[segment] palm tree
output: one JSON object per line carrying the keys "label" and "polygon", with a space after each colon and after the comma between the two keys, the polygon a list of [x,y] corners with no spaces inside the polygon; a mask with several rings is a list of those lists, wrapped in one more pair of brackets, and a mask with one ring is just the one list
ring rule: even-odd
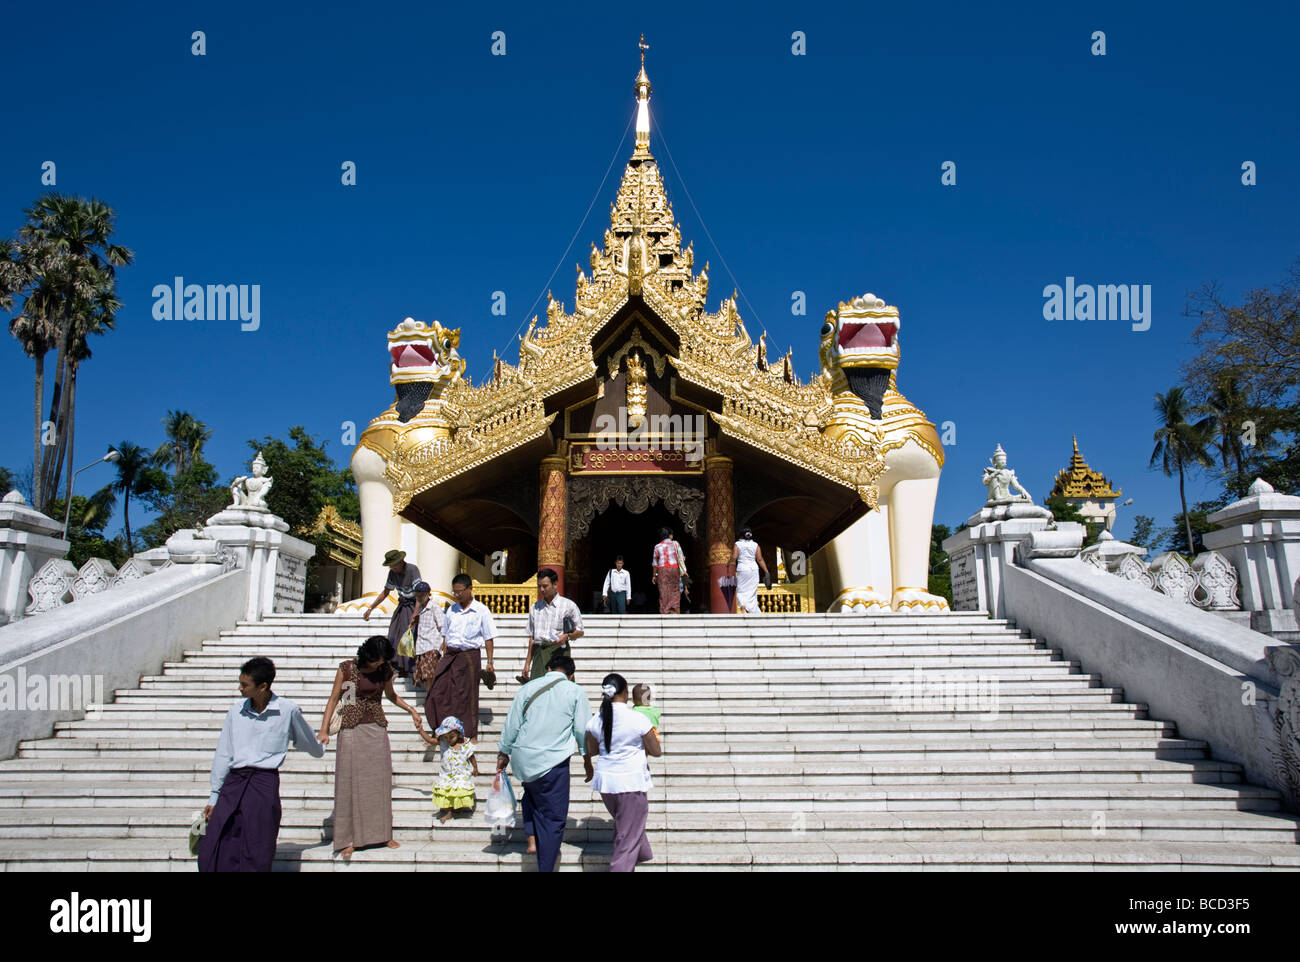
{"label": "palm tree", "polygon": [[188,471],[201,456],[202,448],[214,432],[188,412],[170,411],[162,420],[167,440],[154,451],[151,461],[158,466],[171,466],[174,478]]}
{"label": "palm tree", "polygon": [[1267,430],[1268,412],[1253,405],[1239,379],[1230,372],[1224,371],[1218,374],[1205,402],[1193,408],[1193,413],[1206,415],[1216,437],[1214,442],[1229,478],[1226,487],[1233,498],[1245,497],[1246,489],[1246,446],[1241,437],[1247,423],[1254,424],[1255,445],[1262,453],[1269,445],[1272,433]]}
{"label": "palm tree", "polygon": [[53,497],[65,457],[71,474],[76,368],[91,355],[85,341],[90,336],[112,329],[116,310],[121,306],[114,295],[116,267],[132,263],[132,251],[110,242],[115,212],[101,201],[51,193],[42,196],[26,213],[29,221],[18,231],[21,242],[53,246],[63,257],[56,271],[47,271],[41,278],[43,316],[58,324],[56,378],[49,419],[56,425],[56,444],[46,447],[37,470],[42,478],[37,482],[44,498]]}
{"label": "palm tree", "polygon": [[1212,461],[1205,448],[1209,445],[1212,420],[1208,419],[1192,424],[1186,420],[1190,408],[1185,388],[1175,385],[1165,394],[1155,394],[1154,406],[1160,426],[1153,436],[1155,443],[1149,466],[1154,467],[1158,460],[1165,476],[1172,476],[1175,469],[1178,474],[1181,505],[1189,554],[1193,552],[1193,540],[1185,493],[1185,469],[1191,465],[1212,466]]}
{"label": "palm tree", "polygon": [[158,469],[151,466],[149,456],[144,448],[129,441],[124,441],[115,447],[121,455],[115,463],[118,478],[107,487],[115,494],[122,494],[124,498],[124,522],[128,557],[133,553],[133,542],[129,520],[129,503],[132,495],[139,497],[165,489],[167,482],[166,476]]}
{"label": "palm tree", "polygon": [[[41,410],[43,399],[45,357],[59,340],[58,298],[55,294],[60,271],[66,269],[68,256],[53,244],[39,240],[31,242],[0,240],[0,309],[11,311],[15,294],[25,296],[21,312],[10,322],[9,330],[27,355],[35,361],[33,424],[33,466],[41,464],[42,432]],[[33,505],[40,508],[44,500],[40,472],[33,467]]]}

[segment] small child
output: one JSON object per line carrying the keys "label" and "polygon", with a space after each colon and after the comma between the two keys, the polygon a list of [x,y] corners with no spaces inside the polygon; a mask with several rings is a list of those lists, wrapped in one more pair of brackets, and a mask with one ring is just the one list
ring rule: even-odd
{"label": "small child", "polygon": [[633,687],[634,710],[646,716],[651,722],[656,736],[660,738],[659,726],[661,714],[661,709],[651,704],[650,686],[646,684],[638,684]]}
{"label": "small child", "polygon": [[474,809],[476,793],[473,777],[479,775],[473,744],[466,740],[463,723],[455,716],[446,716],[435,732],[441,743],[440,773],[435,781],[432,792],[432,802],[438,809],[438,820],[443,823],[452,818],[457,809]]}

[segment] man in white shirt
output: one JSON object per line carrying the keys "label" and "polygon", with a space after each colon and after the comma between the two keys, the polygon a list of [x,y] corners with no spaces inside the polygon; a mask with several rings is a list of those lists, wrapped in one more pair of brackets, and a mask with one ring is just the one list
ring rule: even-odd
{"label": "man in white shirt", "polygon": [[529,640],[523,671],[517,678],[522,684],[545,675],[551,656],[561,649],[569,655],[569,642],[584,635],[581,613],[574,602],[558,594],[558,575],[552,568],[543,568],[538,571],[537,580],[540,598],[531,608],[529,614]]}
{"label": "man in white shirt", "polygon": [[615,566],[607,573],[602,590],[603,601],[609,606],[609,613],[620,614],[626,613],[628,600],[631,591],[630,574],[624,568],[624,556],[618,555],[615,561]]}
{"label": "man in white shirt", "polygon": [[443,625],[444,636],[443,653],[435,671],[425,701],[425,711],[432,727],[437,727],[445,717],[453,716],[461,720],[466,738],[472,742],[476,738],[479,710],[479,679],[482,666],[481,651],[486,648],[488,670],[494,671],[493,652],[495,629],[491,614],[485,605],[473,597],[471,576],[461,573],[453,579],[451,591],[456,600],[445,613]]}

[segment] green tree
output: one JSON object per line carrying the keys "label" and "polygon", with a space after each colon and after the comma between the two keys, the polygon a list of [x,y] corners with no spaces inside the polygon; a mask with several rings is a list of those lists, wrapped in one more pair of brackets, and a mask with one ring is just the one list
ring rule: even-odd
{"label": "green tree", "polygon": [[[111,517],[114,497],[109,487],[105,487],[89,497],[77,495],[73,497],[66,539],[71,543],[66,559],[79,569],[91,557],[103,558],[118,567],[125,563],[128,556],[120,539],[107,539],[103,530]],[[66,501],[57,498],[51,505],[52,517],[63,519]]]}
{"label": "green tree", "polygon": [[[61,300],[57,292],[62,289],[61,273],[68,268],[68,255],[53,243],[38,238],[31,241],[0,240],[0,309],[12,311],[15,296],[23,297],[23,305],[9,325],[10,333],[19,343],[25,354],[35,362],[33,425],[34,464],[40,464],[42,452],[42,424],[41,413],[44,395],[44,366],[46,355],[59,341],[59,308]],[[45,499],[39,484],[39,472],[34,472],[32,504],[39,508]]]}
{"label": "green tree", "polygon": [[1133,544],[1154,549],[1156,545],[1151,541],[1155,535],[1155,518],[1140,514],[1134,517],[1134,528],[1129,540]]}
{"label": "green tree", "polygon": [[1283,282],[1275,290],[1259,289],[1247,292],[1241,304],[1230,304],[1223,299],[1216,284],[1208,284],[1188,301],[1187,315],[1200,318],[1192,339],[1201,351],[1184,365],[1184,377],[1197,392],[1208,394],[1217,378],[1226,373],[1240,381],[1246,393],[1277,401],[1292,397],[1300,386],[1300,263],[1298,259]]}
{"label": "green tree", "polygon": [[1195,466],[1210,467],[1213,463],[1206,450],[1210,440],[1208,420],[1192,424],[1187,421],[1190,405],[1185,387],[1173,386],[1166,394],[1155,394],[1154,404],[1159,426],[1153,437],[1155,444],[1148,466],[1155,467],[1158,461],[1165,476],[1170,477],[1176,470],[1179,480],[1179,490],[1187,544],[1192,545],[1194,541],[1188,513],[1185,491],[1185,475],[1188,468]]}
{"label": "green tree", "polygon": [[[59,254],[39,278],[28,278],[36,286],[24,307],[24,315],[48,320],[57,326],[54,346],[57,350],[54,391],[48,420],[55,424],[54,444],[42,445],[34,469],[38,479],[33,483],[43,501],[53,497],[66,460],[69,487],[73,468],[76,382],[80,365],[91,356],[89,337],[113,329],[120,303],[115,294],[116,268],[130,264],[134,255],[126,248],[111,242],[115,212],[101,201],[51,193],[42,196],[26,213],[28,220],[19,230],[19,242],[40,250],[53,247]],[[39,353],[43,335],[39,331],[31,335],[35,350]],[[28,351],[27,335],[18,337]],[[37,298],[37,307],[29,311],[33,296]]]}
{"label": "green tree", "polygon": [[178,530],[202,527],[208,518],[225,508],[231,502],[228,485],[218,485],[216,468],[197,456],[182,474],[175,477],[161,490],[142,495],[141,499],[157,514],[156,518],[139,531],[145,546],[154,547],[161,545]]}
{"label": "green tree", "polygon": [[162,420],[166,440],[154,451],[152,458],[154,465],[170,467],[174,477],[185,474],[196,460],[201,458],[203,448],[214,432],[188,412],[170,411]]}
{"label": "green tree", "polygon": [[129,556],[134,550],[129,515],[130,500],[133,495],[140,499],[149,494],[166,492],[169,487],[169,479],[161,470],[150,465],[150,459],[144,448],[129,441],[124,441],[115,446],[121,456],[114,464],[118,478],[108,486],[114,495],[123,495],[123,503],[126,550]]}
{"label": "green tree", "polygon": [[1225,498],[1195,503],[1189,511],[1173,516],[1171,527],[1162,532],[1161,542],[1169,545],[1170,549],[1185,555],[1189,560],[1205,550],[1202,538],[1204,534],[1218,528],[1208,520],[1208,515],[1225,506]]}
{"label": "green tree", "polygon": [[942,547],[943,541],[954,533],[945,525],[933,523],[929,557],[928,592],[945,598],[951,607],[953,600],[949,559]]}
{"label": "green tree", "polygon": [[332,503],[342,517],[349,520],[359,520],[359,498],[349,469],[338,469],[320,441],[308,433],[303,426],[290,428],[288,441],[267,436],[260,441],[251,440],[247,443],[253,452],[261,452],[274,483],[267,502],[270,509],[288,523],[292,532],[303,533],[313,525],[317,516],[326,503]]}

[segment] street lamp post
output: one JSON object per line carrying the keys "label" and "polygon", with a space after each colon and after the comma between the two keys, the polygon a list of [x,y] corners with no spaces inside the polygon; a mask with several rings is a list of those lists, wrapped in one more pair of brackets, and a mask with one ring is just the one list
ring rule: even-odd
{"label": "street lamp post", "polygon": [[78,474],[100,463],[107,462],[111,463],[119,460],[121,456],[120,452],[110,446],[108,452],[102,457],[96,461],[74,472],[67,493],[67,502],[65,508],[65,520],[63,526],[62,538],[66,541],[69,524],[73,488]]}

